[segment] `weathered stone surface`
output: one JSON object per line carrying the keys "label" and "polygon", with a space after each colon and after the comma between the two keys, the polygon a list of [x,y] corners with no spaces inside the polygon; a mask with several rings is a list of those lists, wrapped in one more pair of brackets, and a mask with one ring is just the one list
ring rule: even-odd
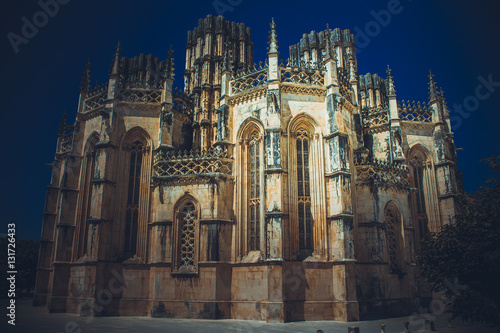
{"label": "weathered stone surface", "polygon": [[184,93],[173,89],[173,55],[162,61],[148,54],[126,59],[117,48],[108,84],[94,88],[82,87],[75,125],[61,123],[51,181],[47,192],[34,303],[47,306],[51,312],[72,312],[87,316],[137,315],[167,318],[237,318],[277,322],[301,320],[351,320],[409,313],[431,294],[428,286],[417,278],[415,259],[419,239],[455,218],[455,195],[461,190],[451,129],[446,125],[444,100],[435,97],[427,104],[397,101],[390,69],[386,80],[375,74],[358,75],[354,37],[348,30],[313,32],[292,47],[287,65],[280,62],[276,35],[279,31],[273,21],[267,64],[254,65],[249,27],[209,15],[188,35]]}

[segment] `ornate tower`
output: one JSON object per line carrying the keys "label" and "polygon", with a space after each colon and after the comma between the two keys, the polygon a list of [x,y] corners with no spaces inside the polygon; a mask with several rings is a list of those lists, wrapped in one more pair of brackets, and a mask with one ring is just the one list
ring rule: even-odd
{"label": "ornate tower", "polygon": [[209,149],[216,140],[217,115],[215,111],[219,106],[219,100],[221,96],[221,84],[222,66],[225,48],[228,48],[228,54],[231,71],[245,69],[249,64],[253,64],[253,44],[251,40],[250,28],[246,27],[244,23],[227,22],[222,16],[214,17],[209,15],[205,18],[199,20],[199,25],[192,31],[188,31],[188,36],[186,48],[186,58],[184,79],[185,83],[185,93],[191,96],[194,102],[193,148]]}

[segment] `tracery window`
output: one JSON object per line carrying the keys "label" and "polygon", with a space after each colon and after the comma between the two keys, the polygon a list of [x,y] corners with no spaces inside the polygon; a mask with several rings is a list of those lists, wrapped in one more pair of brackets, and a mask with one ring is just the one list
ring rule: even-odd
{"label": "tracery window", "polygon": [[139,212],[139,204],[141,169],[143,153],[142,152],[142,143],[137,140],[130,145],[130,160],[129,175],[126,210],[125,227],[125,232],[124,253],[136,253]]}
{"label": "tracery window", "polygon": [[421,151],[416,151],[411,155],[410,162],[412,169],[413,187],[416,188],[416,192],[414,194],[414,201],[415,211],[417,219],[418,231],[418,236],[421,240],[429,232],[428,225],[428,217],[426,211],[425,197],[424,180],[424,171],[426,167],[426,157]]}
{"label": "tracery window", "polygon": [[395,207],[391,206],[386,210],[385,219],[386,219],[387,233],[387,240],[388,254],[389,264],[392,272],[401,272],[401,221],[399,211]]}
{"label": "tracery window", "polygon": [[84,189],[84,203],[82,215],[82,223],[84,227],[83,234],[83,250],[81,254],[87,253],[88,235],[88,229],[89,227],[88,220],[90,217],[90,213],[92,197],[92,180],[94,176],[95,162],[95,150],[93,150],[87,154],[87,163],[86,167],[85,174],[86,181]]}
{"label": "tracery window", "polygon": [[179,258],[178,267],[179,269],[184,268],[192,269],[195,265],[195,241],[197,213],[196,209],[193,203],[189,201],[181,209],[179,215],[179,224],[180,228],[179,243]]}
{"label": "tracery window", "polygon": [[250,186],[249,205],[250,215],[249,219],[250,223],[249,229],[250,239],[250,249],[251,251],[260,249],[260,191],[261,188],[260,183],[260,170],[261,166],[260,157],[260,148],[261,144],[257,133],[255,133],[249,143],[250,156],[250,165],[249,169],[250,175]]}
{"label": "tracery window", "polygon": [[312,222],[311,205],[310,182],[309,160],[310,152],[310,139],[306,131],[300,130],[297,133],[296,145],[297,157],[297,171],[298,193],[298,208],[299,250],[312,250]]}

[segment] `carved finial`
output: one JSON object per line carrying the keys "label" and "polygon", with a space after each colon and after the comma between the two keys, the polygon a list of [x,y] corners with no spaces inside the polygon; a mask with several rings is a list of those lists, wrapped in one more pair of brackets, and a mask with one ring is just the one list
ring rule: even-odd
{"label": "carved finial", "polygon": [[112,69],[111,74],[118,74],[120,69],[120,57],[121,45],[119,41],[118,42],[114,58],[113,65]]}
{"label": "carved finial", "polygon": [[387,92],[388,96],[396,96],[396,91],[393,79],[392,72],[388,64],[387,66],[387,71],[386,69],[387,79]]}
{"label": "carved finial", "polygon": [[222,67],[222,71],[230,71],[231,69],[229,54],[229,51],[231,47],[231,43],[230,41],[226,41],[224,45],[224,50]]}
{"label": "carved finial", "polygon": [[274,18],[272,18],[272,21],[270,25],[271,29],[269,33],[269,37],[268,46],[269,44],[268,50],[268,54],[271,53],[277,53],[278,51],[278,42],[276,29],[276,25],[274,21]]}
{"label": "carved finial", "polygon": [[58,130],[59,135],[61,135],[65,133],[66,127],[66,117],[67,115],[65,109],[62,114],[61,123],[60,121],[59,132]]}
{"label": "carved finial", "polygon": [[86,92],[89,90],[91,82],[90,83],[91,78],[90,65],[91,67],[90,59],[90,57],[87,61],[84,72],[82,76],[81,84],[80,88],[80,92]]}
{"label": "carved finial", "polygon": [[432,101],[437,99],[436,85],[434,80],[434,76],[430,70],[429,72],[429,101]]}
{"label": "carved finial", "polygon": [[173,53],[174,53],[172,45],[171,44],[169,51],[168,50],[168,55],[166,67],[165,72],[165,78],[172,79],[174,79],[175,73],[175,67]]}
{"label": "carved finial", "polygon": [[447,102],[445,97],[444,96],[444,92],[442,88],[441,87],[438,93],[440,102],[441,102],[442,108],[445,116],[449,116],[449,112]]}

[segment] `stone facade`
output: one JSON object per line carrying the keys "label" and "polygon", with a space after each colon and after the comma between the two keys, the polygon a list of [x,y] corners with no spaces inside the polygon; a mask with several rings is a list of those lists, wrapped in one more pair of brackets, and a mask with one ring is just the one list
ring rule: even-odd
{"label": "stone facade", "polygon": [[188,34],[183,92],[173,89],[174,65],[172,50],[163,62],[149,54],[125,59],[117,49],[108,83],[90,88],[90,66],[85,67],[75,124],[61,123],[51,181],[47,191],[36,289],[34,302],[54,312],[75,312],[84,315],[140,315],[157,317],[254,319],[272,321],[317,320],[356,320],[385,315],[402,315],[416,309],[430,294],[429,288],[419,280],[415,264],[419,238],[454,219],[456,194],[462,190],[446,101],[429,74],[429,101],[416,103],[398,100],[390,68],[385,79],[376,74],[358,75],[354,36],[347,30],[333,29],[305,34],[299,43],[290,47],[290,58],[284,62],[279,56],[276,26],[272,21],[266,63],[254,64],[250,30],[244,24],[229,22],[222,17],[207,16]]}

